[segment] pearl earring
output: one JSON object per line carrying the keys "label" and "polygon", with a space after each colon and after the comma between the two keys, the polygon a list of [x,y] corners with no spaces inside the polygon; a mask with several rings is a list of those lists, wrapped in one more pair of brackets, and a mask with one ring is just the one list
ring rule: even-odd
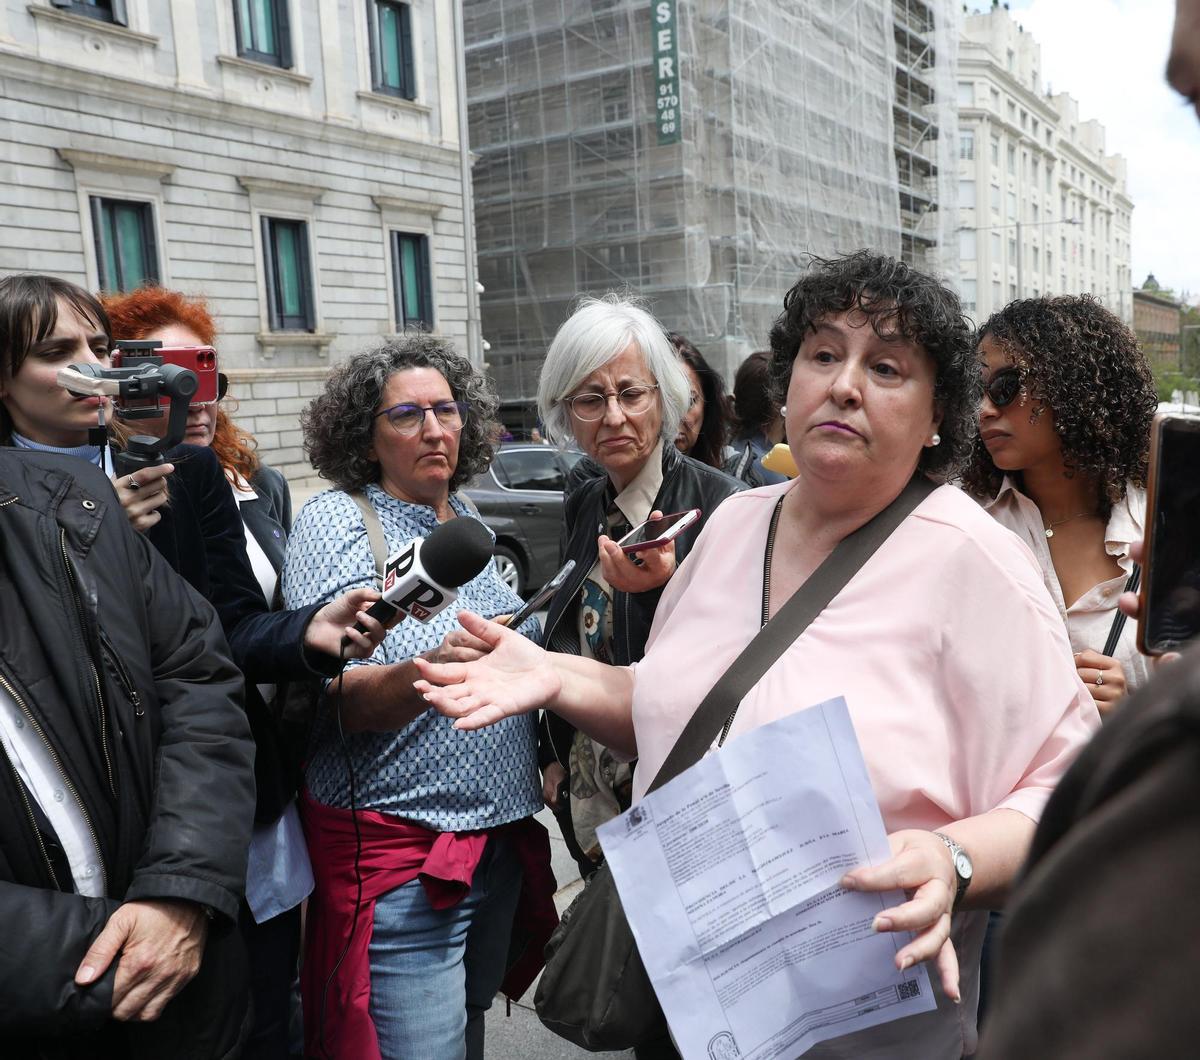
{"label": "pearl earring", "polygon": [[930,442],[931,446],[936,446],[940,444],[941,440],[940,434],[935,432],[932,436]]}
{"label": "pearl earring", "polygon": [[780,415],[786,417],[787,409],[786,405],[780,407]]}

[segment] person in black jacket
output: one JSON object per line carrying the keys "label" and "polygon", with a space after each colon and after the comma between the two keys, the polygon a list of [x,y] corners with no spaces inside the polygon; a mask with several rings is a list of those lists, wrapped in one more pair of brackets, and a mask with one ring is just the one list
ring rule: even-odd
{"label": "person in black jacket", "polygon": [[19,1057],[224,1057],[233,1055],[246,1028],[245,959],[231,929],[238,913],[254,799],[251,739],[241,704],[242,684],[212,609],[131,529],[103,473],[77,458],[0,448],[0,782],[0,907],[9,940],[0,951],[0,1055]]}
{"label": "person in black jacket", "polygon": [[[546,355],[539,386],[539,413],[553,441],[576,444],[588,455],[587,468],[572,478],[565,499],[559,562],[575,559],[575,574],[551,599],[543,644],[552,650],[591,657],[622,666],[641,659],[662,588],[695,541],[706,519],[725,498],[744,487],[722,472],[678,451],[674,443],[677,428],[689,403],[689,383],[684,367],[660,323],[638,305],[611,295],[603,299],[585,299],[557,333]],[[556,814],[568,846],[585,876],[593,872],[601,859],[594,828],[628,807],[632,767],[549,711],[542,718],[539,752],[545,800]],[[674,549],[649,551],[632,561],[613,542],[655,512],[670,513],[699,507],[702,517],[674,540]]]}
{"label": "person in black jacket", "polygon": [[[113,486],[131,524],[145,535],[172,568],[216,608],[234,660],[246,679],[245,703],[257,749],[254,761],[258,795],[254,821],[262,827],[279,821],[295,795],[298,778],[257,685],[333,677],[342,666],[343,636],[345,658],[368,657],[386,631],[362,611],[379,595],[371,590],[355,590],[328,604],[275,613],[248,557],[246,531],[231,487],[212,448],[182,444],[167,454],[171,462],[114,478]],[[105,308],[85,290],[49,276],[19,275],[0,280],[0,445],[53,451],[98,462],[106,456],[100,448],[84,444],[97,419],[99,399],[77,398],[57,385],[57,371],[73,362],[107,362],[112,330]],[[296,905],[290,905],[288,921],[271,933],[271,975],[262,975],[257,947],[253,952],[256,985],[268,978],[274,1045],[252,1052],[256,1056],[285,1056],[287,992],[292,980],[288,956],[298,945],[299,917]],[[357,619],[368,630],[365,634],[347,626]]]}

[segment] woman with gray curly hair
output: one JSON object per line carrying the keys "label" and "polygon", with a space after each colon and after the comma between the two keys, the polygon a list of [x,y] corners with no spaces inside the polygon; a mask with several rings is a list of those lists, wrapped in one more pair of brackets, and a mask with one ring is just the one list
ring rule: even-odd
{"label": "woman with gray curly hair", "polygon": [[[351,1057],[483,1056],[483,1015],[501,984],[521,881],[549,863],[545,831],[531,819],[541,807],[534,721],[526,716],[479,738],[458,732],[413,690],[415,656],[462,662],[478,657],[478,643],[455,622],[460,607],[494,617],[512,612],[521,604],[491,565],[459,589],[457,602],[425,622],[405,621],[392,629],[373,657],[349,664],[314,732],[301,810],[317,883],[309,908],[302,981],[308,1055]],[[335,597],[351,586],[374,584],[376,572],[367,523],[377,520],[390,555],[453,518],[478,518],[455,490],[491,460],[497,398],[484,378],[442,338],[410,333],[352,357],[332,371],[325,389],[302,414],[306,450],[318,471],[336,485],[304,505],[290,538],[283,584],[288,606]],[[532,619],[519,632],[537,639],[538,623]]]}

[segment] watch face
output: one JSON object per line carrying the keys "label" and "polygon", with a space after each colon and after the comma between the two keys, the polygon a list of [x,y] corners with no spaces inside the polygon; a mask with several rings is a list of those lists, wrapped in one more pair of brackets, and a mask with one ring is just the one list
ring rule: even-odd
{"label": "watch face", "polygon": [[969,880],[972,876],[973,872],[973,866],[969,857],[964,851],[960,851],[954,856],[955,869],[960,878]]}

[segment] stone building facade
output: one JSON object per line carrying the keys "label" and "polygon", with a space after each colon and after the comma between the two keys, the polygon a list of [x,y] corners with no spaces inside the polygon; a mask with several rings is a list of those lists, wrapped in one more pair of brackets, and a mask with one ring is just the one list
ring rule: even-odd
{"label": "stone building facade", "polygon": [[1161,290],[1151,273],[1139,289],[1133,289],[1133,327],[1144,352],[1155,371],[1177,372],[1181,370],[1181,327],[1183,320],[1182,305],[1169,292]]}
{"label": "stone building facade", "polygon": [[421,324],[448,337],[478,363],[482,362],[463,81],[459,0],[271,0],[251,5],[225,0],[0,0],[0,274],[41,270],[97,290],[126,288],[147,277],[207,299],[220,328],[219,353],[241,403],[238,420],[257,435],[263,457],[299,482],[311,475],[300,448],[298,409],[319,388],[330,363],[406,326]]}
{"label": "stone building facade", "polygon": [[1132,203],[1126,188],[1125,158],[1105,153],[1105,129],[1095,120],[1080,121],[1077,102],[1066,92],[1050,93],[1042,81],[1040,45],[1005,8],[994,6],[985,13],[966,16],[959,54],[958,83],[959,121],[959,254],[962,296],[969,312],[981,321],[1013,299],[1049,294],[1093,293],[1126,322],[1132,321],[1131,242]]}

